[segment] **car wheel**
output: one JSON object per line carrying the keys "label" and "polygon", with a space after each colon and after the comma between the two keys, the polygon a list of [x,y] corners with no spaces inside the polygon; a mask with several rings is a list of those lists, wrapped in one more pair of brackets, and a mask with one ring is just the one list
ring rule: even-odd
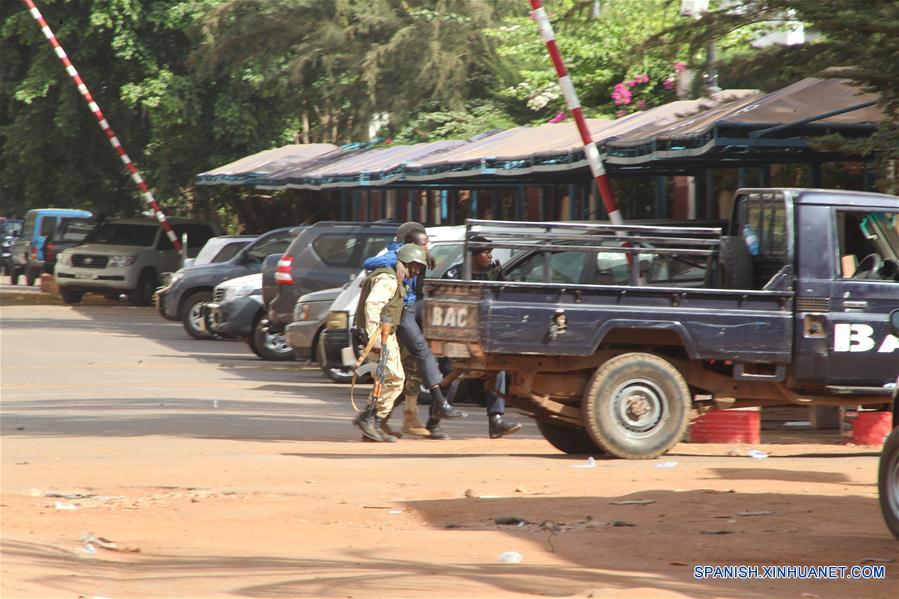
{"label": "car wheel", "polygon": [[140,276],[136,288],[128,292],[129,301],[134,305],[139,306],[149,306],[152,302],[152,297],[158,284],[158,279],[152,271],[146,270]]}
{"label": "car wheel", "polygon": [[592,456],[604,454],[604,450],[596,444],[584,428],[569,426],[546,420],[538,419],[537,424],[539,430],[546,440],[555,448],[567,454]]}
{"label": "car wheel", "polygon": [[184,301],[182,305],[182,321],[185,331],[192,337],[196,339],[209,339],[213,336],[203,331],[200,325],[202,318],[201,305],[213,299],[211,291],[198,291],[189,295]]}
{"label": "car wheel", "polygon": [[899,540],[899,426],[896,426],[888,437],[883,447],[879,463],[878,474],[878,486],[880,507],[886,524],[894,536]]}
{"label": "car wheel", "polygon": [[689,388],[677,369],[661,357],[645,353],[627,353],[610,359],[599,367],[590,382],[585,393],[582,409],[584,424],[591,438],[599,445],[615,456],[628,459],[651,459],[663,454],[680,441],[686,431],[691,400]]}
{"label": "car wheel", "polygon": [[73,289],[62,289],[60,292],[62,299],[65,304],[76,304],[82,301],[84,295],[84,291],[77,290]]}
{"label": "car wheel", "polygon": [[272,333],[266,330],[265,319],[260,319],[254,328],[253,335],[253,346],[255,346],[255,352],[260,358],[270,361],[286,361],[293,360],[295,357],[293,348],[288,344],[285,334]]}

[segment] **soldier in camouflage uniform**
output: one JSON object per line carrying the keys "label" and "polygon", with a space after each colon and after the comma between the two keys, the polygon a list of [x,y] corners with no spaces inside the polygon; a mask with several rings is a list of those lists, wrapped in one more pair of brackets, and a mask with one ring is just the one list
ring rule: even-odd
{"label": "soldier in camouflage uniform", "polygon": [[356,312],[357,326],[363,325],[370,338],[377,338],[380,342],[380,352],[387,352],[386,365],[379,397],[374,397],[372,409],[361,412],[354,422],[362,431],[365,439],[382,442],[396,442],[396,437],[381,430],[381,422],[391,414],[395,400],[403,391],[405,377],[396,336],[396,329],[403,316],[403,303],[411,279],[423,272],[427,265],[427,255],[423,248],[414,244],[406,244],[397,251],[397,262],[403,264],[407,275],[400,282],[395,268],[378,268],[371,273],[363,286]]}

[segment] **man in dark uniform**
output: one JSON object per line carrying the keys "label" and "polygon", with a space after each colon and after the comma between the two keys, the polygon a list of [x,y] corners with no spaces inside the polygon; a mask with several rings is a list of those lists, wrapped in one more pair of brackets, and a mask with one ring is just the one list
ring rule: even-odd
{"label": "man in dark uniform", "polygon": [[[488,385],[486,379],[468,379],[455,381],[447,394],[451,402],[455,401],[455,397],[461,390],[472,393],[484,393],[488,416],[488,430],[490,438],[495,439],[517,432],[521,429],[521,425],[515,421],[505,418],[505,402],[495,391],[506,393],[506,373],[501,371],[496,374],[492,385]],[[504,281],[501,264],[493,258],[491,248],[483,247],[471,247],[471,280]],[[461,279],[464,265],[460,263],[449,268],[443,278],[450,279]],[[469,239],[475,242],[490,243],[490,240],[481,236],[474,236]]]}

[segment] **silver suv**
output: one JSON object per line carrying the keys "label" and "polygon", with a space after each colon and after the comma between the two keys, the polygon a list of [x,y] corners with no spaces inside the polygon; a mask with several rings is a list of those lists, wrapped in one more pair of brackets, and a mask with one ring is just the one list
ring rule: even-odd
{"label": "silver suv", "polygon": [[[182,259],[169,240],[158,222],[148,218],[109,220],[101,224],[89,235],[84,244],[65,250],[58,255],[55,275],[64,303],[78,303],[87,291],[115,297],[125,292],[134,305],[149,305],[162,273],[178,270]],[[187,257],[195,257],[208,239],[219,234],[214,225],[201,221],[178,219],[169,219],[173,229],[180,240],[187,236]]]}

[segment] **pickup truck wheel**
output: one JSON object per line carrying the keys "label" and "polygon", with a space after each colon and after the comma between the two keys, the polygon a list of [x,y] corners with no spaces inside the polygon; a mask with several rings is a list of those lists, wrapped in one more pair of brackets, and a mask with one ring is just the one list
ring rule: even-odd
{"label": "pickup truck wheel", "polygon": [[605,453],[605,450],[596,444],[584,428],[561,425],[551,421],[537,419],[537,427],[546,440],[555,448],[567,454],[596,456]]}
{"label": "pickup truck wheel", "polygon": [[880,458],[878,472],[878,485],[880,506],[885,522],[894,536],[899,540],[899,427],[895,427],[885,442]]}
{"label": "pickup truck wheel", "polygon": [[82,301],[85,292],[80,290],[72,289],[62,289],[60,293],[63,301],[66,304],[76,304]]}
{"label": "pickup truck wheel", "polygon": [[719,266],[721,287],[728,289],[751,289],[753,285],[753,261],[746,244],[742,238],[735,236],[725,236],[721,238],[720,247]]}
{"label": "pickup truck wheel", "polygon": [[213,337],[204,331],[200,326],[200,322],[202,317],[201,308],[202,304],[212,299],[212,293],[209,291],[198,291],[189,295],[184,301],[182,305],[182,323],[185,330],[190,336],[196,339],[210,339]]}
{"label": "pickup truck wheel", "polygon": [[271,333],[265,330],[263,326],[263,321],[262,319],[257,322],[253,332],[253,342],[251,346],[259,357],[265,360],[272,361],[289,361],[295,358],[294,350],[289,344],[284,334]]}
{"label": "pickup truck wheel", "polygon": [[325,365],[326,360],[322,343],[318,342],[318,337],[314,346],[316,350],[315,354],[321,370],[325,376],[336,383],[347,384],[352,381],[353,369],[346,367],[329,367]]}
{"label": "pickup truck wheel", "polygon": [[585,393],[582,409],[585,426],[592,440],[615,456],[627,459],[651,459],[663,454],[680,441],[687,427],[691,396],[688,386],[677,369],[664,359],[648,353],[629,353],[614,357],[600,366],[592,378]]}

